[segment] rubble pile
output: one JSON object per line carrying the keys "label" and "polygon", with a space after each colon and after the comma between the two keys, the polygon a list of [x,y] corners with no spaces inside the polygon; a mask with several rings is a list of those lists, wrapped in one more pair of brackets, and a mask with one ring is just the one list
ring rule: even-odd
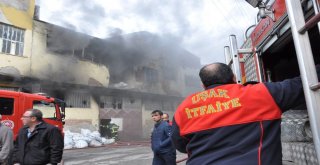
{"label": "rubble pile", "polygon": [[81,129],[81,133],[76,133],[69,131],[65,131],[64,140],[64,149],[80,148],[93,147],[98,147],[107,144],[113,143],[116,141],[113,139],[109,139],[102,137],[98,131],[95,131],[91,132],[90,130],[86,129]]}

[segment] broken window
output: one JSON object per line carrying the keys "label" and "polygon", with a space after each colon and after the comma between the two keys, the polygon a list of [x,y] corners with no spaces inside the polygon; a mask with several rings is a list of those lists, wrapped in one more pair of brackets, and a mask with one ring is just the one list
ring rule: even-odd
{"label": "broken window", "polygon": [[0,114],[3,115],[11,115],[13,114],[14,104],[14,99],[12,98],[8,98],[0,97]]}
{"label": "broken window", "polygon": [[78,49],[73,51],[73,55],[79,57],[81,59],[85,57],[85,49],[84,48],[82,49]]}
{"label": "broken window", "polygon": [[75,57],[82,60],[88,60],[93,61],[95,52],[92,53],[89,49],[88,51],[88,45],[89,45],[91,41],[91,37],[87,35],[83,34],[67,29],[53,25],[54,26],[48,26],[47,29],[47,37],[46,41],[47,45],[47,50],[56,55],[65,55]]}
{"label": "broken window", "polygon": [[145,79],[146,82],[149,83],[154,83],[158,82],[158,72],[157,70],[152,68],[144,67]]}
{"label": "broken window", "polygon": [[123,109],[123,99],[118,97],[106,96],[101,96],[100,99],[100,108],[106,108],[119,109]]}
{"label": "broken window", "polygon": [[123,103],[121,98],[113,98],[113,102],[112,103],[113,109],[122,109],[122,105]]}
{"label": "broken window", "polygon": [[24,36],[25,30],[21,29],[8,25],[1,23],[0,24],[0,49],[1,53],[4,53],[9,54],[22,56],[23,55],[24,41]]}
{"label": "broken window", "polygon": [[112,108],[111,103],[112,105],[112,98],[108,96],[101,96],[100,99],[100,108]]}
{"label": "broken window", "polygon": [[66,94],[66,98],[65,99],[67,106],[67,107],[76,108],[88,108],[92,107],[90,105],[90,95],[89,95],[86,93],[76,92],[72,92],[74,93],[70,93]]}

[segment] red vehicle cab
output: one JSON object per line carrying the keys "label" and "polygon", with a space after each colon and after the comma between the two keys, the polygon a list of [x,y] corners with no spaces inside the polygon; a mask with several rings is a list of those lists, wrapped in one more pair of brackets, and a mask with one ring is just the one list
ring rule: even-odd
{"label": "red vehicle cab", "polygon": [[6,125],[12,129],[14,133],[15,138],[19,130],[23,126],[21,118],[25,111],[32,108],[42,110],[43,114],[44,121],[59,128],[63,132],[63,128],[65,113],[65,103],[61,100],[40,94],[32,94],[20,92],[8,91],[4,90],[0,90],[0,113],[2,116],[2,124]]}

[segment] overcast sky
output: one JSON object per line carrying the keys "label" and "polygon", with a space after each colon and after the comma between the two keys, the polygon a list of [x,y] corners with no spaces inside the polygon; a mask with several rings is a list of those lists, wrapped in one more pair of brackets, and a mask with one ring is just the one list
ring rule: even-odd
{"label": "overcast sky", "polygon": [[238,47],[243,40],[243,34],[247,27],[255,23],[255,17],[257,10],[253,8],[244,0],[149,0],[56,0],[36,0],[36,4],[40,5],[40,19],[44,21],[65,27],[100,38],[106,38],[114,33],[119,34],[124,34],[141,31],[147,31],[161,35],[170,35],[186,49],[201,58],[201,63],[205,64],[213,62],[224,62],[224,46],[229,44],[229,34],[236,34],[238,38]]}

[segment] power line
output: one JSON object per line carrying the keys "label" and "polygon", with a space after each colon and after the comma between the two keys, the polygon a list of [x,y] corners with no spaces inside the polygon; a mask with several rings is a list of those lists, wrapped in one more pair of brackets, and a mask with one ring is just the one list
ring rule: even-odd
{"label": "power line", "polygon": [[237,28],[235,28],[234,23],[230,22],[230,19],[232,18],[227,18],[227,17],[223,11],[224,10],[220,8],[220,5],[215,3],[217,1],[215,0],[210,1],[214,4],[213,5],[218,9],[216,10],[220,10],[219,11],[224,18],[224,19],[230,26],[234,31],[237,31]]}
{"label": "power line", "polygon": [[[236,3],[235,2],[236,7],[241,8],[240,11],[245,18],[246,16],[248,19],[251,15],[251,13],[250,15],[246,9],[245,9],[243,5],[241,5],[239,1],[235,1]],[[237,11],[239,11],[238,9]]]}

